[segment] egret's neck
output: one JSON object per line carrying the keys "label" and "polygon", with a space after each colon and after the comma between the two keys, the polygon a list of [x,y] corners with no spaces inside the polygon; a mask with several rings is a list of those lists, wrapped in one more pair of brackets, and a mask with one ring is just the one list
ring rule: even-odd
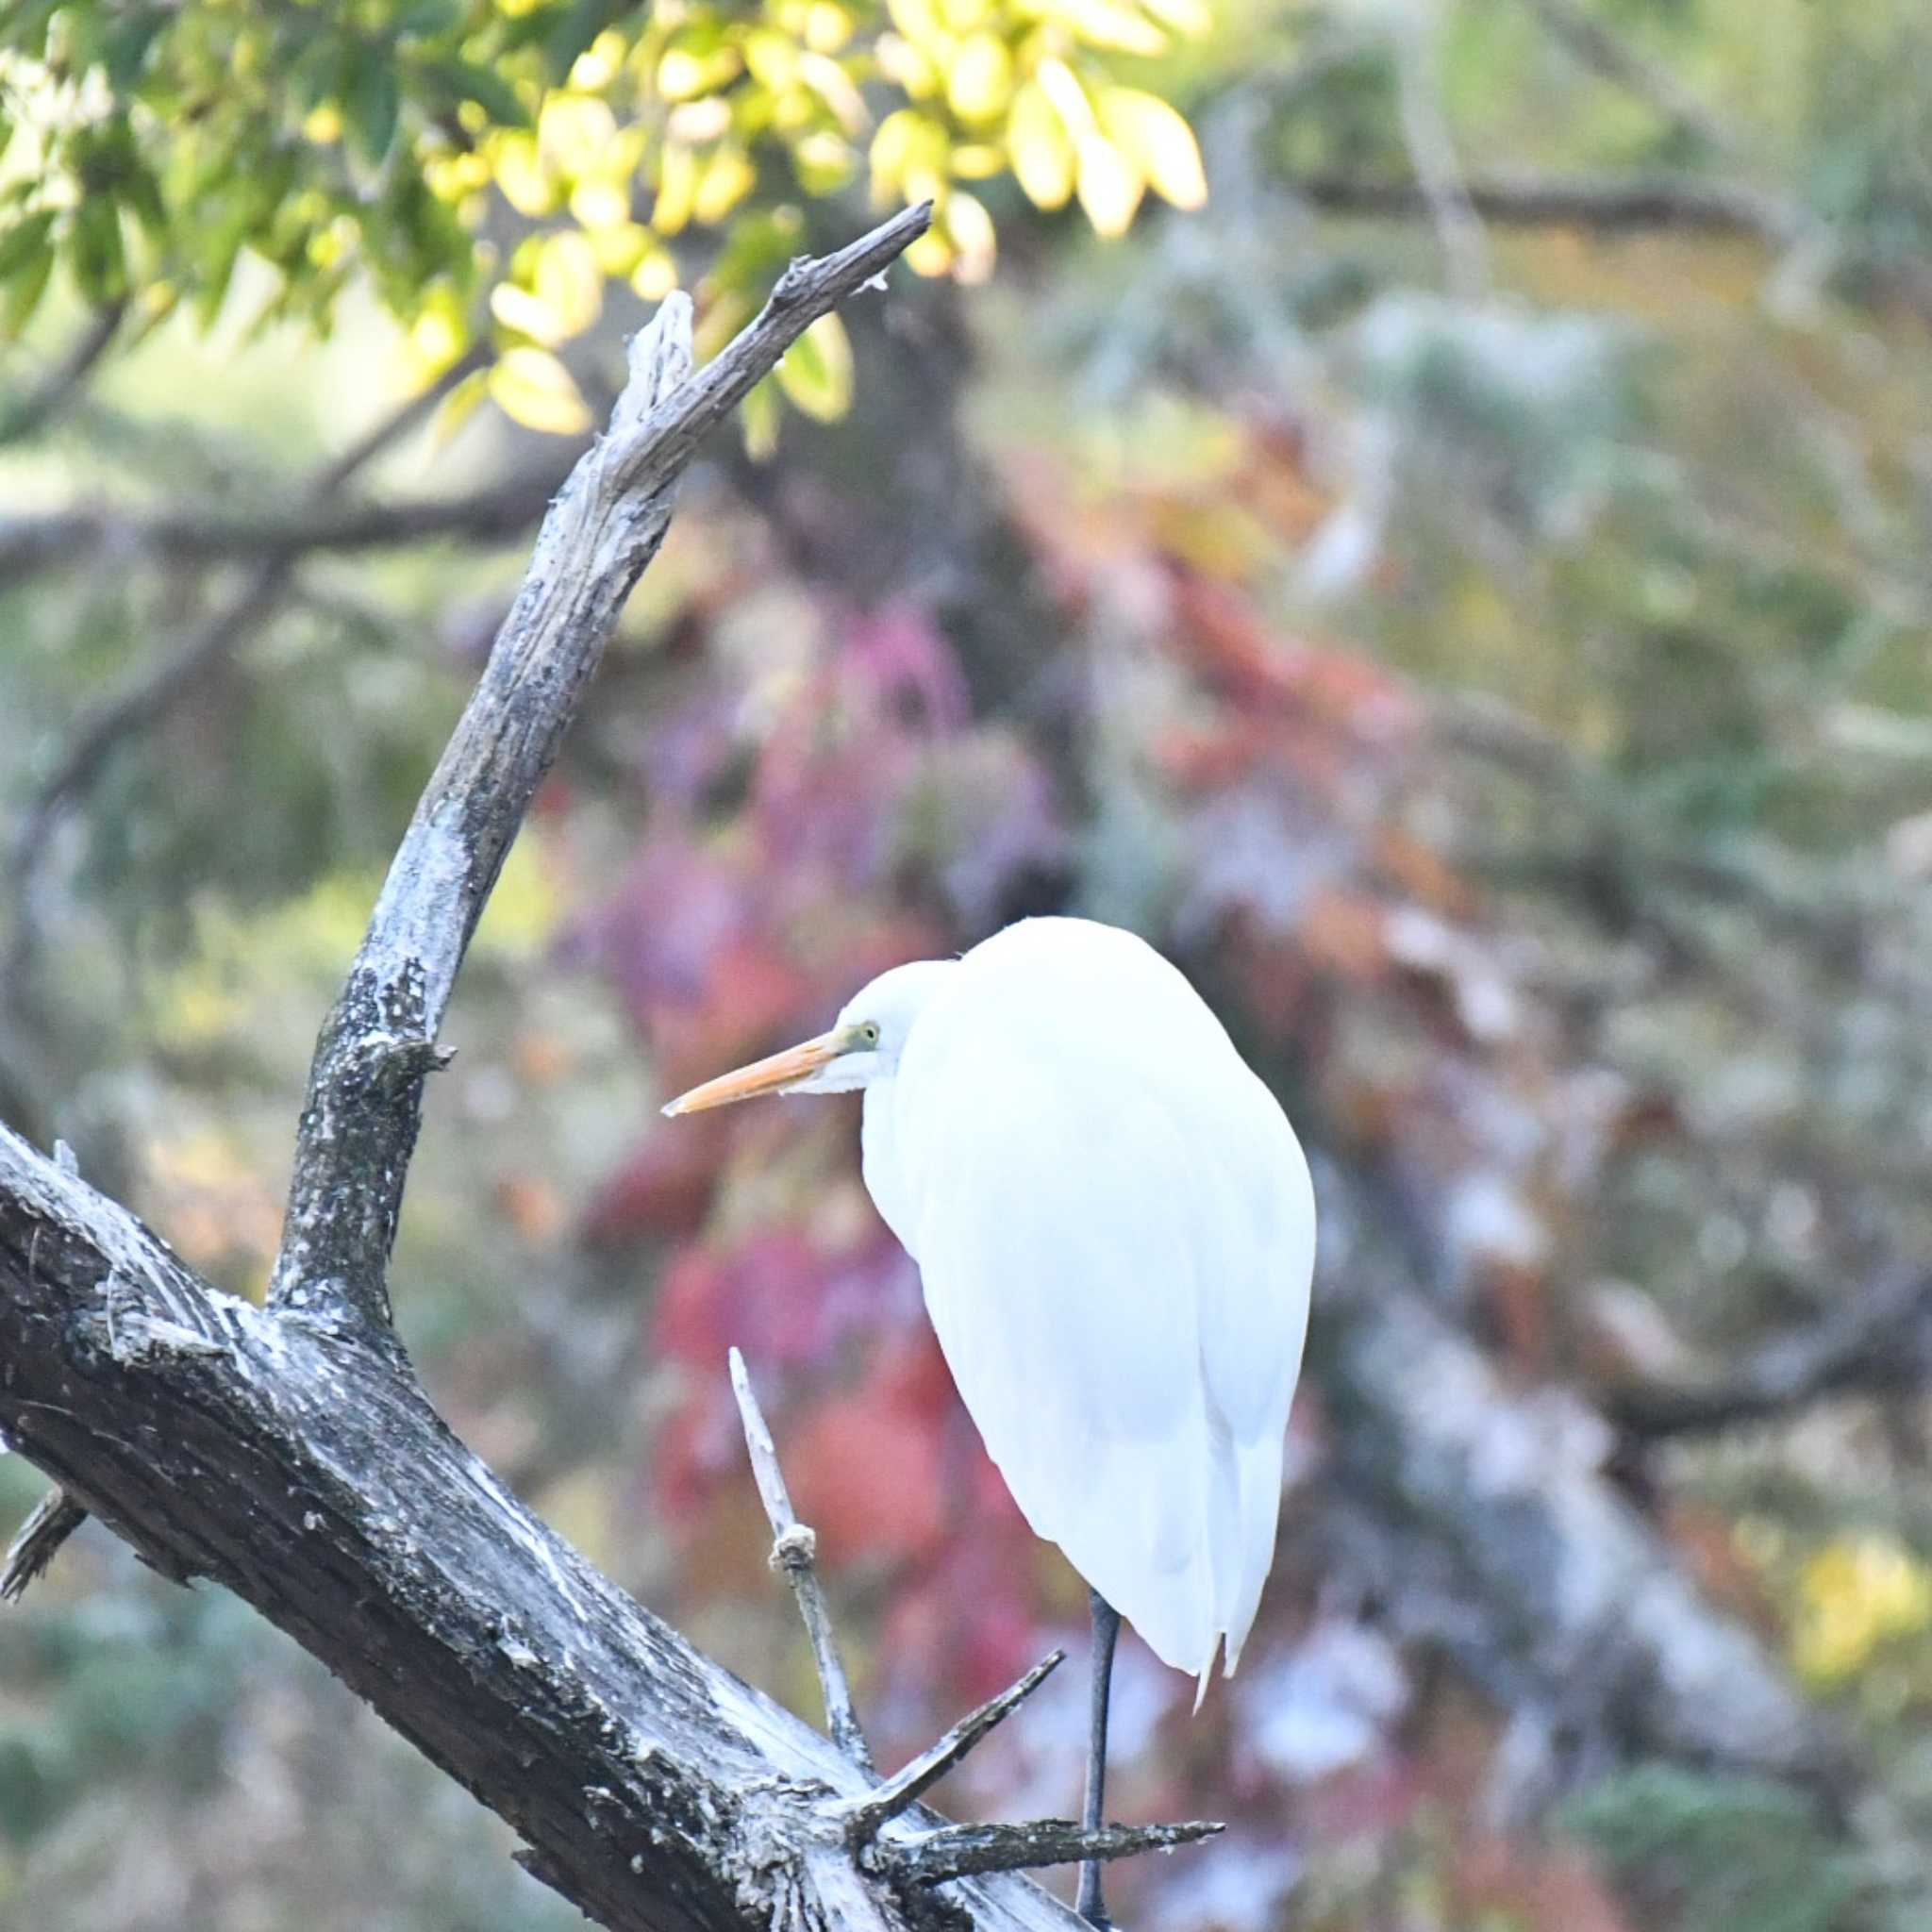
{"label": "egret's neck", "polygon": [[911,1208],[895,1125],[896,1080],[889,1075],[871,1082],[865,1090],[862,1104],[861,1152],[863,1179],[873,1201],[893,1234],[915,1259]]}

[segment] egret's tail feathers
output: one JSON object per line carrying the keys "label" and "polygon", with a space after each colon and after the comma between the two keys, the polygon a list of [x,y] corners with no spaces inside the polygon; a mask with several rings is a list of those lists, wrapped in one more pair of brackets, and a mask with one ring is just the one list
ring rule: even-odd
{"label": "egret's tail feathers", "polygon": [[1202,1707],[1209,1685],[1215,1674],[1216,1654],[1222,1644],[1221,1637],[1217,1634],[1206,1660],[1197,1674],[1197,1690],[1192,1711],[1197,1715]]}

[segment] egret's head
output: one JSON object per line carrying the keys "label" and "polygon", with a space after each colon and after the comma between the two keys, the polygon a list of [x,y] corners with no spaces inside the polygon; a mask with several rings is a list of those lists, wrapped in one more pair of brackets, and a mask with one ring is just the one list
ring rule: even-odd
{"label": "egret's head", "polygon": [[831,1092],[860,1089],[892,1076],[915,1020],[956,965],[954,961],[920,961],[892,969],[877,976],[848,1002],[828,1032],[691,1089],[663,1107],[667,1116],[690,1113],[768,1093]]}

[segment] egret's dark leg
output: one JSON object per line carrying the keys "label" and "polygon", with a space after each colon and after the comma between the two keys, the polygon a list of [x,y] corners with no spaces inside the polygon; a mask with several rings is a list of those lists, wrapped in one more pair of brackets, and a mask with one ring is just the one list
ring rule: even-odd
{"label": "egret's dark leg", "polygon": [[[1083,1827],[1090,1832],[1101,1827],[1103,1813],[1111,1670],[1120,1623],[1119,1613],[1096,1591],[1091,1591],[1091,1671],[1090,1751],[1083,1817]],[[1091,1925],[1102,1928],[1111,1927],[1102,1897],[1100,1861],[1091,1859],[1082,1865],[1075,1909]]]}

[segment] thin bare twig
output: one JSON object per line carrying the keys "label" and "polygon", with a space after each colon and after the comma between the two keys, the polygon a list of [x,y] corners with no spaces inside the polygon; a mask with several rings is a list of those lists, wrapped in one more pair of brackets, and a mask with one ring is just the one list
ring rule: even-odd
{"label": "thin bare twig", "polygon": [[848,1757],[868,1774],[874,1768],[856,1710],[836,1640],[829,1608],[815,1569],[815,1534],[796,1517],[772,1436],[753,1391],[741,1353],[734,1345],[729,1352],[729,1371],[757,1486],[774,1537],[771,1562],[784,1573],[792,1591],[810,1642],[824,1697],[829,1734]]}
{"label": "thin bare twig", "polygon": [[1429,28],[1403,32],[1392,46],[1399,122],[1407,148],[1433,220],[1444,259],[1445,279],[1451,293],[1464,301],[1478,301],[1488,293],[1491,283],[1489,251],[1483,225],[1465,188],[1461,167],[1443,110],[1434,67],[1434,34]]}
{"label": "thin bare twig", "polygon": [[832,1809],[844,1824],[848,1840],[856,1845],[873,1839],[887,1823],[912,1806],[928,1789],[962,1760],[985,1736],[1026,1699],[1065,1658],[1065,1653],[1058,1648],[1007,1690],[985,1703],[946,1732],[938,1741],[862,1798],[840,1801]]}
{"label": "thin bare twig", "polygon": [[87,1521],[88,1511],[57,1487],[39,1502],[10,1543],[0,1565],[0,1601],[17,1602],[45,1570],[65,1541]]}
{"label": "thin bare twig", "polygon": [[938,1883],[962,1876],[1093,1860],[1112,1860],[1154,1850],[1168,1850],[1221,1834],[1227,1828],[1222,1823],[1203,1821],[1139,1825],[1109,1824],[1090,1832],[1071,1820],[1041,1820],[1019,1824],[952,1825],[908,1840],[893,1841],[890,1857],[895,1871],[918,1883]]}

